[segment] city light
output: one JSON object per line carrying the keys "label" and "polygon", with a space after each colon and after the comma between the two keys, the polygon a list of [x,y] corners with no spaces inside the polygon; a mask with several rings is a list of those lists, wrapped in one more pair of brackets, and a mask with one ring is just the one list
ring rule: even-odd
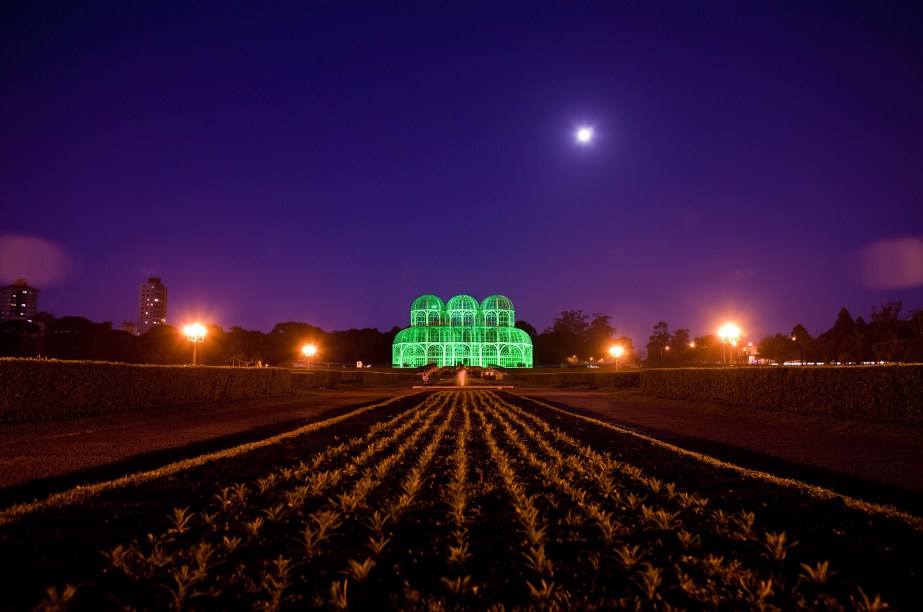
{"label": "city light", "polygon": [[[718,332],[724,345],[730,344],[732,347],[736,348],[740,338],[741,330],[735,325],[731,323],[727,323]],[[731,357],[731,362],[733,365],[733,351],[729,351],[725,350],[725,362],[727,362],[727,354],[730,353]]]}
{"label": "city light", "polygon": [[616,372],[618,371],[618,362],[620,358],[624,351],[623,347],[617,345],[613,345],[609,350],[610,354],[615,360]]}
{"label": "city light", "polygon": [[302,348],[302,352],[308,360],[308,367],[310,367],[312,358],[316,355],[317,351],[317,347],[312,344],[307,344]]}
{"label": "city light", "polygon": [[185,326],[183,331],[186,337],[193,345],[193,365],[197,365],[197,354],[196,347],[197,343],[204,342],[204,338],[206,334],[206,328],[197,322],[190,325]]}

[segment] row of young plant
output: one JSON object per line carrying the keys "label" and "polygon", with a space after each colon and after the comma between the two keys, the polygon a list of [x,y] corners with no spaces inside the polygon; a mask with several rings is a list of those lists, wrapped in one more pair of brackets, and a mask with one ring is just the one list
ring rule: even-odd
{"label": "row of young plant", "polygon": [[547,415],[527,410],[490,391],[435,392],[395,417],[372,425],[366,434],[335,443],[293,465],[270,465],[260,478],[219,487],[200,506],[175,508],[157,529],[101,552],[106,562],[96,577],[81,585],[51,585],[44,604],[74,603],[85,609],[123,608],[228,609],[247,601],[252,608],[273,609],[304,607],[488,607],[492,605],[549,607],[814,608],[881,608],[881,599],[838,581],[837,570],[824,559],[801,559],[786,533],[761,530],[756,516],[745,508],[721,510],[699,493],[645,474],[641,469],[596,450],[551,424]]}
{"label": "row of young plant", "polygon": [[[678,606],[682,608],[836,608],[846,605],[862,609],[883,608],[880,596],[868,597],[861,588],[834,579],[836,572],[827,560],[803,560],[791,553],[796,545],[784,532],[760,530],[754,513],[742,507],[732,513],[710,506],[709,500],[696,492],[649,475],[634,466],[601,454],[531,413],[502,400],[489,397],[482,422],[488,437],[498,428],[509,450],[493,450],[514,502],[528,548],[521,553],[543,588],[527,583],[532,594],[568,605],[585,604],[621,607]],[[574,601],[574,596],[592,591],[592,600]],[[539,492],[531,497],[524,492],[530,490]]]}

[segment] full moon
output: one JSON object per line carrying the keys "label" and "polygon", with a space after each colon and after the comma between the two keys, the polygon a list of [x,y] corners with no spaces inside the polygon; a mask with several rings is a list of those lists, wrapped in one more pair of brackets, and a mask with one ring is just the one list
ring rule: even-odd
{"label": "full moon", "polygon": [[578,142],[583,143],[589,143],[593,138],[594,132],[592,127],[585,126],[579,128],[576,133],[576,137]]}

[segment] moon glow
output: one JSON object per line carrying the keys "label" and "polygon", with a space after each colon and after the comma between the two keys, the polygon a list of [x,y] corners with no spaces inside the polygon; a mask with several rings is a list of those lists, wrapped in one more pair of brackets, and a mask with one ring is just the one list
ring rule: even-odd
{"label": "moon glow", "polygon": [[576,138],[578,142],[585,144],[591,142],[594,136],[594,131],[592,127],[584,126],[579,128],[576,132]]}

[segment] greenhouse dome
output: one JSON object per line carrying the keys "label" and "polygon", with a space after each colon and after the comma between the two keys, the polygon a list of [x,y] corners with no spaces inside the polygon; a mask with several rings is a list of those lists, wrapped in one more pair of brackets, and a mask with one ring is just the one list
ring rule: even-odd
{"label": "greenhouse dome", "polygon": [[512,302],[503,295],[491,295],[480,303],[469,295],[457,295],[444,304],[436,295],[426,294],[414,300],[411,306],[411,326],[400,331],[395,337],[392,348],[392,366],[397,367],[414,368],[431,364],[439,366],[498,366],[506,368],[533,367],[532,341],[526,332],[515,327],[515,312]]}
{"label": "greenhouse dome", "polygon": [[442,318],[445,314],[445,305],[439,297],[429,294],[425,294],[413,301],[411,308],[411,326],[419,326],[442,325]]}

